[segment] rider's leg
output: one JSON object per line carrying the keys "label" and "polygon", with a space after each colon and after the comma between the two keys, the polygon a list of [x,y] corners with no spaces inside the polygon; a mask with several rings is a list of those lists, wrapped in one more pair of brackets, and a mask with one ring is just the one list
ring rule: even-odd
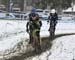
{"label": "rider's leg", "polygon": [[54,21],[51,21],[50,24],[50,39],[53,38],[54,34],[55,26],[54,25]]}
{"label": "rider's leg", "polygon": [[32,32],[30,32],[29,37],[30,38],[29,43],[30,45],[32,42],[32,37],[33,39],[32,34]]}
{"label": "rider's leg", "polygon": [[52,37],[52,20],[50,23],[50,37]]}
{"label": "rider's leg", "polygon": [[54,27],[54,33],[55,35],[56,26],[57,22],[55,22]]}
{"label": "rider's leg", "polygon": [[37,41],[38,45],[38,49],[41,49],[40,42],[40,31],[37,31],[36,34],[38,38],[37,37],[38,43]]}

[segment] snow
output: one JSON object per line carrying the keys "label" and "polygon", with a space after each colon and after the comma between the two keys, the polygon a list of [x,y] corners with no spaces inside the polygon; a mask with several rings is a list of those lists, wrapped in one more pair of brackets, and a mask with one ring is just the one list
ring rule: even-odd
{"label": "snow", "polygon": [[73,7],[69,7],[68,9],[62,11],[65,12],[72,12],[72,8],[73,8],[73,12],[75,12],[75,4]]}
{"label": "snow", "polygon": [[72,35],[68,36],[63,36],[55,39],[52,43],[53,44],[50,50],[47,51],[38,56],[32,57],[31,60],[75,60],[75,35]]}
{"label": "snow", "polygon": [[[75,35],[65,35],[67,36],[62,36],[58,38],[57,38],[51,43],[53,44],[50,50],[48,50],[40,55],[39,56],[35,56],[30,59],[31,60],[75,60]],[[59,21],[58,25],[57,23],[56,31],[56,35],[63,34],[75,33],[75,29],[74,25],[75,27],[75,22],[73,21]],[[28,60],[27,58],[26,60]]]}
{"label": "snow", "polygon": [[[6,51],[6,50],[10,50],[12,48],[19,42],[23,39],[21,38],[25,38],[25,40],[29,39],[29,36],[26,31],[26,25],[27,21],[22,21],[18,20],[20,21],[16,20],[0,20],[0,54]],[[73,57],[75,53],[74,48],[75,50],[75,44],[74,46],[75,40],[75,35],[71,35],[73,36],[67,36],[58,38],[53,41],[53,45],[51,49],[52,50],[50,50],[46,52],[41,55],[40,54],[40,59],[42,60],[44,56],[44,60],[46,60],[46,58],[45,58],[49,53],[50,51],[51,53],[52,54],[48,56],[48,59],[51,60],[67,60],[67,59],[71,60]],[[75,21],[73,20],[74,21],[69,21],[68,19],[68,21],[64,19],[65,20],[59,21],[58,20],[58,24],[57,24],[55,33],[56,35],[61,34],[71,33],[75,33]],[[41,29],[41,34],[40,32],[41,37],[45,37],[49,36],[48,27],[49,29],[49,23],[48,25],[47,21],[42,21],[43,25]],[[32,59],[35,60],[36,60],[36,56],[35,58]]]}
{"label": "snow", "polygon": [[[66,59],[71,60],[75,59],[75,35],[70,35],[72,36],[59,37],[61,38],[56,39],[56,41],[53,41],[53,45],[51,50],[51,54],[52,53],[49,57],[50,60],[68,60]],[[67,38],[69,39],[66,39]]]}
{"label": "snow", "polygon": [[[26,32],[25,31],[25,26],[26,25],[23,20],[22,23],[24,24],[21,24],[21,21],[13,21],[5,20],[7,21],[1,20],[0,21],[0,51],[5,51],[6,49],[10,49],[11,48],[20,41],[22,37],[25,37],[27,35],[28,36]],[[24,35],[24,33],[25,33],[25,34]],[[27,38],[28,37],[26,37],[26,38]]]}

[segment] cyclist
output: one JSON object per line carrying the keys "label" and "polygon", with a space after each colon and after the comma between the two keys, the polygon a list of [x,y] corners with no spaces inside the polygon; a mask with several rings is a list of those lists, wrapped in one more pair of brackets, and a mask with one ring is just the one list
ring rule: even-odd
{"label": "cyclist", "polygon": [[[50,20],[50,25],[49,29],[50,33],[50,37],[52,37],[51,34],[52,36],[52,32],[54,37],[54,35],[56,26],[58,18],[58,14],[57,14],[55,9],[52,9],[50,15],[48,19],[48,23]],[[54,26],[51,25],[55,24],[54,25]]]}
{"label": "cyclist", "polygon": [[[40,29],[42,25],[42,22],[39,20],[39,15],[36,13],[36,9],[35,8],[32,8],[31,13],[29,14],[29,21],[27,22],[27,24],[26,24],[26,30],[29,34],[30,35],[30,41],[29,41],[29,44],[32,44],[33,43],[33,35],[35,39],[36,36],[39,37],[37,39],[38,40],[38,44],[40,46]],[[40,48],[40,47],[39,47]]]}

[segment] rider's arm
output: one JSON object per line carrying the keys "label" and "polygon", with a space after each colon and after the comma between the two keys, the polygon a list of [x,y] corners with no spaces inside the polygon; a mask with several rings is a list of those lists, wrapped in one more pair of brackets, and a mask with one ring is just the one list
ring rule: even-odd
{"label": "rider's arm", "polygon": [[56,22],[55,22],[57,25],[58,16],[57,12],[56,14],[55,12],[56,20],[55,18]]}
{"label": "rider's arm", "polygon": [[39,16],[40,15],[36,14],[37,20],[39,20]]}
{"label": "rider's arm", "polygon": [[42,25],[42,21],[39,21],[40,25],[41,28]]}
{"label": "rider's arm", "polygon": [[59,14],[55,13],[56,20],[58,20],[58,15]]}
{"label": "rider's arm", "polygon": [[48,22],[47,20],[48,24],[50,20],[50,15],[48,18]]}
{"label": "rider's arm", "polygon": [[29,22],[27,22],[26,27],[26,32],[28,32],[29,28],[28,29],[29,25]]}

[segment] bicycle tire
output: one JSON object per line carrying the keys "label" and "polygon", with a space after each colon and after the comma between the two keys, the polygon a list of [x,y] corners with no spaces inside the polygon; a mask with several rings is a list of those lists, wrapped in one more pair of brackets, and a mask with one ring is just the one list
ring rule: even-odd
{"label": "bicycle tire", "polygon": [[[36,34],[34,35],[32,41],[33,39],[32,44],[32,45],[35,50],[35,52],[39,52],[40,48],[41,50],[41,45],[39,44],[41,44],[39,39],[40,39]],[[35,33],[36,33],[36,32],[35,31]]]}

